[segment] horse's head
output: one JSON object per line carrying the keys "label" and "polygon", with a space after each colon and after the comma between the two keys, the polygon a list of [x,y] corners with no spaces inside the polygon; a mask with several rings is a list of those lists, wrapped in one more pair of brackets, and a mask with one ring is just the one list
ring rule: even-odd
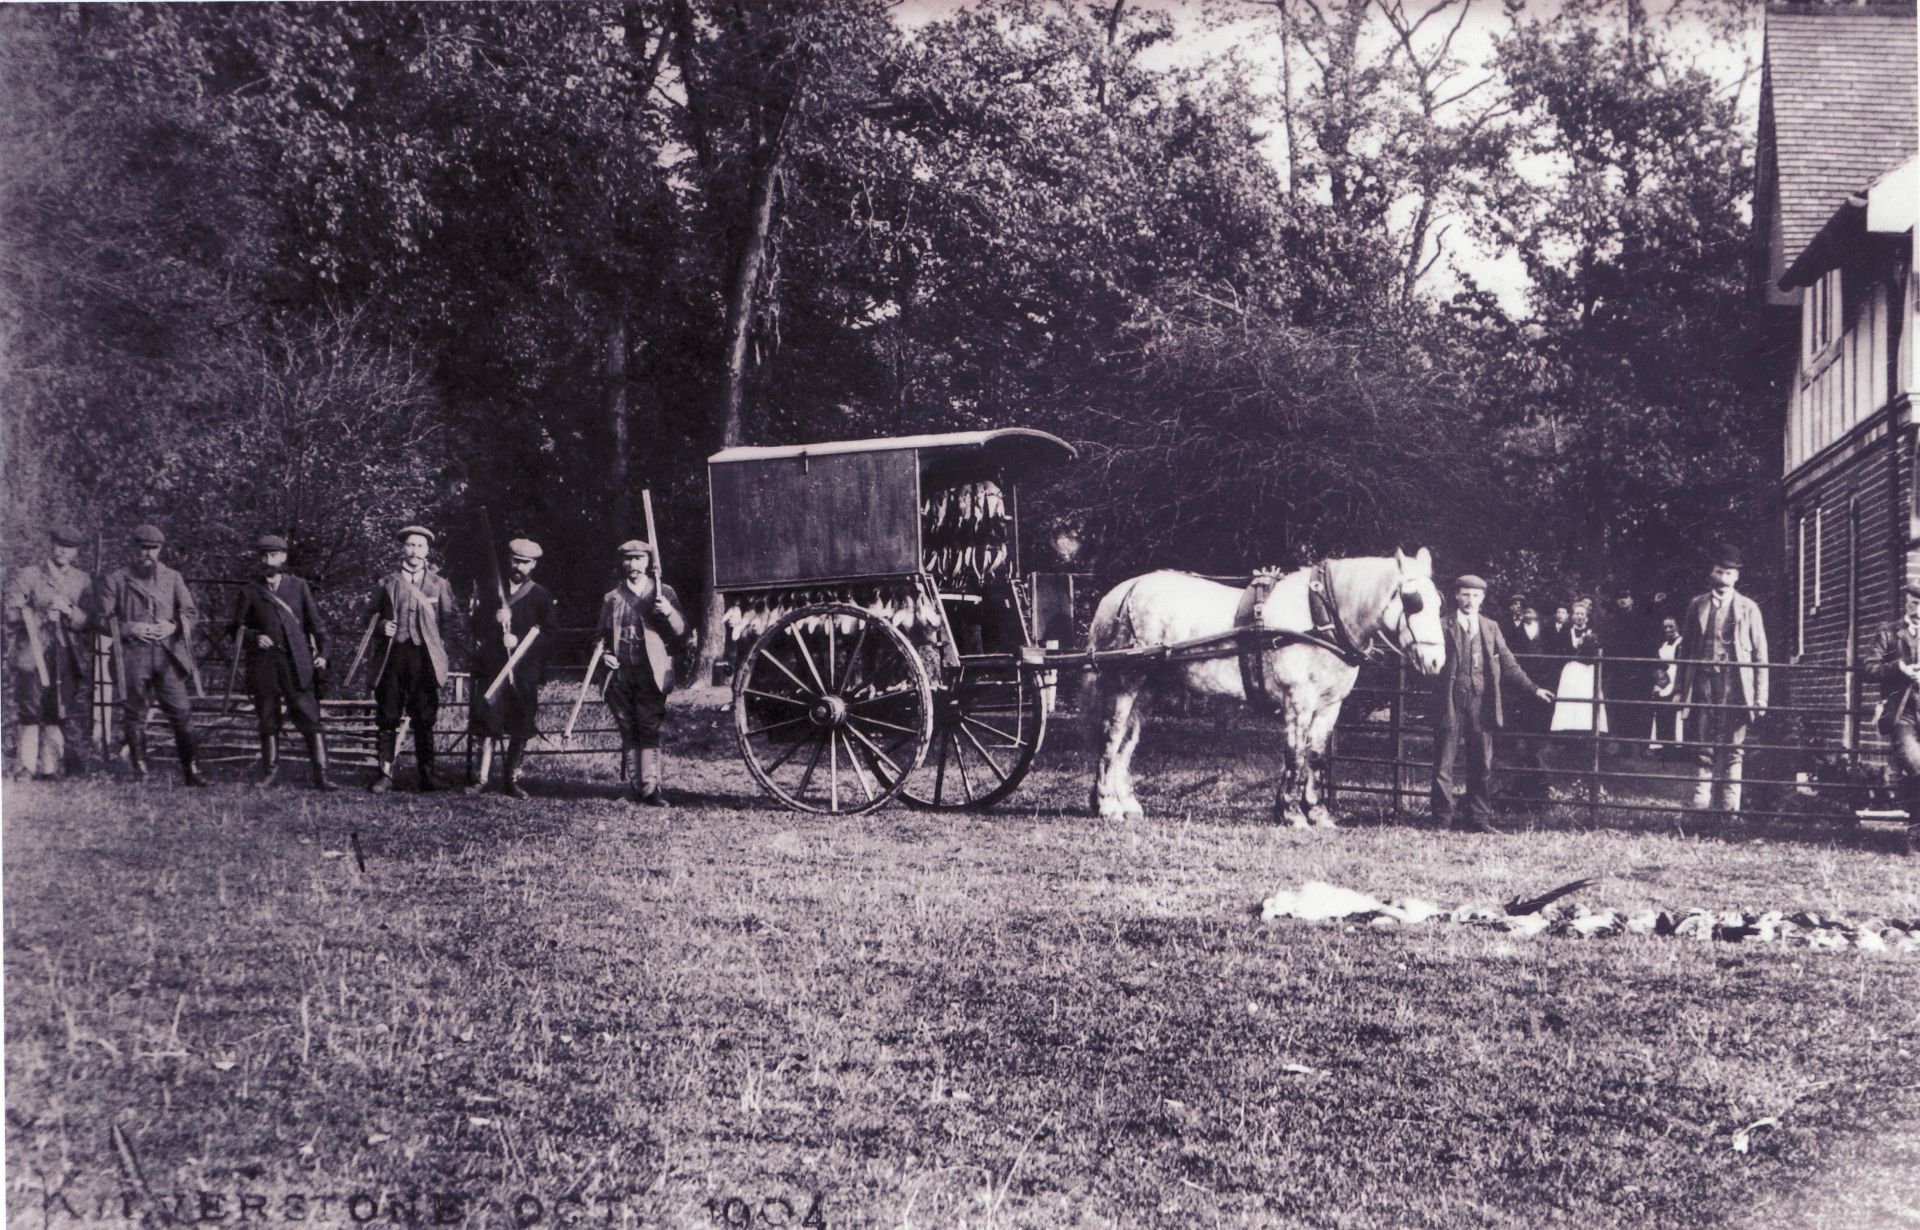
{"label": "horse's head", "polygon": [[1403,655],[1424,675],[1437,675],[1444,665],[1445,647],[1440,611],[1440,598],[1433,581],[1431,556],[1427,548],[1423,547],[1411,558],[1396,548],[1395,560],[1399,574],[1394,600],[1389,603],[1386,623]]}

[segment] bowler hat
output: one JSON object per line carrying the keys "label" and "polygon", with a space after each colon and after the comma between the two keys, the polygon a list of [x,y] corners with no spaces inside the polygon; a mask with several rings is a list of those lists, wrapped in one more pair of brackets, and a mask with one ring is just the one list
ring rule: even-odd
{"label": "bowler hat", "polygon": [[1713,555],[1713,563],[1715,567],[1740,569],[1744,567],[1742,555],[1739,549],[1732,544],[1722,543],[1715,547]]}
{"label": "bowler hat", "polygon": [[261,534],[255,539],[254,546],[255,551],[274,551],[285,552],[289,550],[288,543],[284,537],[273,534]]}
{"label": "bowler hat", "polygon": [[517,538],[509,541],[507,549],[510,556],[538,561],[544,552],[538,543],[526,538]]}
{"label": "bowler hat", "polygon": [[1464,574],[1457,578],[1453,587],[1456,591],[1462,589],[1475,589],[1485,592],[1488,587],[1486,581],[1478,575],[1472,574]]}
{"label": "bowler hat", "polygon": [[396,537],[402,540],[414,535],[424,536],[430,545],[436,541],[435,536],[432,531],[423,526],[416,524],[409,524],[398,531]]}
{"label": "bowler hat", "polygon": [[134,544],[144,547],[156,547],[163,546],[165,541],[162,531],[157,527],[151,524],[142,524],[137,526],[131,531],[130,538]]}
{"label": "bowler hat", "polygon": [[53,528],[50,532],[51,540],[56,546],[79,548],[85,544],[80,531],[69,525],[61,525]]}
{"label": "bowler hat", "polygon": [[641,540],[636,539],[623,542],[618,549],[618,553],[623,559],[638,556],[648,556],[652,555],[652,549],[648,543]]}

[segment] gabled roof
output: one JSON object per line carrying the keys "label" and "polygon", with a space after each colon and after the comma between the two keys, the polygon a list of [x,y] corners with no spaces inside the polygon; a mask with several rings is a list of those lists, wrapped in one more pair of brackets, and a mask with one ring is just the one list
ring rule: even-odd
{"label": "gabled roof", "polygon": [[1755,223],[1768,236],[1773,276],[1790,266],[1841,205],[1920,149],[1920,85],[1916,73],[1916,20],[1912,2],[1893,4],[1771,4],[1767,10],[1763,82],[1760,185],[1755,205],[1773,217],[1756,216]]}

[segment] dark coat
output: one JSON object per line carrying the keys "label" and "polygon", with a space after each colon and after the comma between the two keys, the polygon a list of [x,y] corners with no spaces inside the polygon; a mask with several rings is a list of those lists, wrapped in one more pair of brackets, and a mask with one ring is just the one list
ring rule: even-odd
{"label": "dark coat", "polygon": [[[240,589],[226,635],[244,633],[242,644],[250,664],[275,653],[290,655],[299,691],[315,690],[315,659],[328,657],[328,637],[309,585],[297,576],[283,573],[277,590],[270,589],[263,579],[251,579]],[[255,638],[263,633],[274,641],[272,649],[260,649]]]}
{"label": "dark coat", "polygon": [[[515,667],[514,678],[508,686],[526,702],[536,701],[553,641],[555,620],[555,604],[550,592],[537,582],[529,581],[507,602],[515,637],[523,641],[533,628],[539,627],[540,635]],[[512,654],[505,644],[495,608],[489,608],[472,618],[475,646],[473,675],[476,697],[489,686]]]}
{"label": "dark coat", "polygon": [[660,590],[683,624],[683,631],[678,634],[654,612],[652,601],[637,600],[628,586],[621,584],[604,596],[597,631],[602,642],[624,667],[646,664],[660,692],[669,694],[677,685],[674,657],[692,632],[672,586],[661,585]]}
{"label": "dark coat", "polygon": [[1903,664],[1912,665],[1920,662],[1920,641],[1903,619],[1886,623],[1880,628],[1872,646],[1862,660],[1861,666],[1867,677],[1879,683],[1882,703],[1879,725],[1883,732],[1888,732],[1901,717],[1915,714],[1914,684],[1899,668]]}
{"label": "dark coat", "polygon": [[[1492,705],[1492,725],[1504,726],[1505,716],[1501,693],[1514,683],[1531,693],[1538,688],[1515,658],[1498,625],[1484,616],[1478,616],[1478,632],[1483,648],[1485,671],[1482,705]],[[1465,639],[1457,615],[1450,613],[1443,617],[1446,658],[1435,685],[1438,705],[1436,721],[1443,733],[1455,729],[1461,721],[1454,704],[1454,685],[1459,665],[1466,653]]]}
{"label": "dark coat", "polygon": [[[450,583],[432,568],[426,568],[418,588],[423,615],[425,645],[435,673],[436,684],[444,684],[449,668],[445,639],[452,629],[458,613]],[[402,601],[402,587],[409,584],[401,570],[396,569],[379,580],[370,600],[369,614],[380,621],[394,619]],[[375,662],[384,661],[387,651],[387,638],[376,633]],[[377,682],[377,676],[369,676],[370,683]]]}
{"label": "dark coat", "polygon": [[167,656],[190,675],[196,670],[192,650],[194,628],[199,618],[198,607],[182,575],[163,563],[156,563],[153,576],[145,579],[122,567],[103,581],[96,600],[102,621],[117,621],[121,637],[129,646],[138,643],[132,633],[141,625],[172,623],[175,631],[160,644]]}

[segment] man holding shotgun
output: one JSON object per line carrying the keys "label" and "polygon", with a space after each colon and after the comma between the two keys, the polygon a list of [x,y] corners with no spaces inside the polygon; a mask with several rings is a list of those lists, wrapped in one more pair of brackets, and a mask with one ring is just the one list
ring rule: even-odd
{"label": "man holding shotgun", "polygon": [[278,770],[278,738],[285,711],[303,736],[311,762],[314,787],[325,792],[338,789],[327,777],[328,759],[322,731],[318,692],[318,673],[326,668],[327,636],[310,588],[304,580],[284,571],[289,547],[285,538],[266,533],[255,540],[259,575],[241,588],[228,629],[228,637],[239,637],[246,663],[248,685],[255,705],[262,761],[256,785],[263,789],[272,783]]}
{"label": "man holding shotgun", "polygon": [[451,628],[457,610],[450,582],[426,563],[435,535],[423,526],[407,525],[398,532],[402,555],[395,570],[380,579],[371,597],[369,615],[378,628],[371,685],[376,707],[378,770],[369,790],[380,794],[391,790],[403,715],[411,720],[421,793],[434,791],[434,729],[438,711],[440,686],[449,672],[442,627]]}
{"label": "man holding shotgun", "polygon": [[597,631],[605,648],[602,662],[609,672],[604,697],[621,736],[623,772],[629,785],[628,801],[663,808],[669,805],[664,793],[660,746],[666,715],[666,696],[673,686],[671,645],[682,643],[691,629],[674,592],[660,581],[656,552],[649,543],[631,539],[619,546],[624,580],[604,597]]}
{"label": "man holding shotgun", "polygon": [[530,576],[543,552],[538,542],[518,537],[507,544],[509,567],[507,581],[499,590],[500,603],[491,621],[476,621],[473,678],[475,686],[469,712],[469,736],[485,740],[477,772],[466,793],[478,794],[485,788],[493,740],[506,739],[501,792],[516,800],[528,797],[518,778],[527,743],[537,734],[537,705],[554,622],[554,603],[550,593]]}
{"label": "man holding shotgun", "polygon": [[145,723],[148,706],[156,700],[173,729],[184,784],[195,788],[210,785],[198,770],[187,683],[197,670],[190,645],[199,610],[181,574],[158,561],[165,537],[157,527],[145,523],[131,531],[133,554],[129,565],[107,576],[98,595],[98,611],[117,639],[116,665],[131,763],[136,776],[144,778],[149,772]]}
{"label": "man holding shotgun", "polygon": [[90,622],[85,607],[92,578],[76,564],[82,540],[76,530],[61,526],[52,531],[51,556],[41,563],[19,570],[8,584],[4,600],[5,622],[14,646],[13,690],[20,725],[19,776],[57,778],[64,766],[70,774],[85,773],[88,760],[87,707],[81,684],[88,678],[90,649],[81,634]]}

